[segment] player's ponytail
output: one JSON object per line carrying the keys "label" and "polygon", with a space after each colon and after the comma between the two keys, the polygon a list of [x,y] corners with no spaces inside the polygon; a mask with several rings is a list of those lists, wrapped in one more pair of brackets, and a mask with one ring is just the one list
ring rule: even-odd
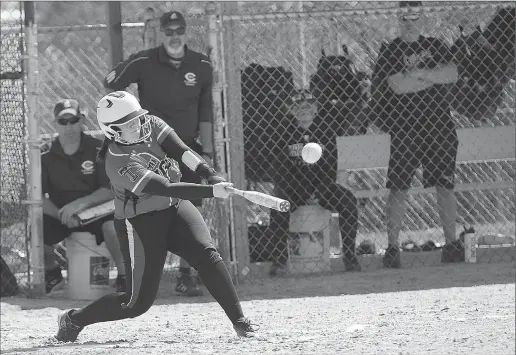
{"label": "player's ponytail", "polygon": [[106,160],[105,159],[107,152],[109,146],[112,141],[112,140],[106,137],[105,137],[102,144],[101,148],[98,152],[97,155],[97,162],[102,163]]}

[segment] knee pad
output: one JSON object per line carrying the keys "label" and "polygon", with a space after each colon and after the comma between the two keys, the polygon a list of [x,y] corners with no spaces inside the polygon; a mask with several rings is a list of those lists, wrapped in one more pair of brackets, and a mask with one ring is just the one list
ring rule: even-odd
{"label": "knee pad", "polygon": [[193,265],[191,264],[192,267],[197,270],[200,268],[210,266],[218,263],[222,261],[222,259],[220,255],[216,249],[214,248],[207,248],[203,250],[202,255],[199,256],[197,260],[199,261]]}

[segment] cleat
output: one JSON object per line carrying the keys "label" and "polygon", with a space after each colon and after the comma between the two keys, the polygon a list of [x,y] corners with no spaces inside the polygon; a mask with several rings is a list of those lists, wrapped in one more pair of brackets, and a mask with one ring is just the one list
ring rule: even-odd
{"label": "cleat", "polygon": [[119,293],[125,293],[126,291],[126,276],[124,275],[118,275],[116,279],[115,284],[116,292]]}
{"label": "cleat", "polygon": [[45,276],[46,286],[46,293],[49,294],[50,292],[58,290],[63,288],[65,283],[65,281],[61,273],[61,269],[59,267],[55,272],[54,270],[46,272]]}
{"label": "cleat", "polygon": [[239,337],[255,337],[259,336],[255,333],[259,330],[259,326],[252,324],[250,320],[247,318],[241,318],[234,323],[233,326],[236,332]]}
{"label": "cleat", "polygon": [[457,240],[449,243],[446,243],[442,249],[441,260],[442,263],[450,263],[465,262],[465,254],[464,245],[461,240]]}
{"label": "cleat", "polygon": [[59,315],[58,320],[58,332],[55,337],[58,341],[63,342],[75,342],[79,333],[81,332],[84,327],[70,318],[71,314],[75,311],[74,309],[65,311]]}
{"label": "cleat", "polygon": [[401,259],[400,250],[397,246],[389,245],[387,249],[383,258],[383,264],[385,268],[400,268],[401,266]]}
{"label": "cleat", "polygon": [[202,291],[199,287],[197,283],[190,275],[181,275],[178,280],[175,290],[177,294],[186,296],[191,297],[196,297],[204,295]]}

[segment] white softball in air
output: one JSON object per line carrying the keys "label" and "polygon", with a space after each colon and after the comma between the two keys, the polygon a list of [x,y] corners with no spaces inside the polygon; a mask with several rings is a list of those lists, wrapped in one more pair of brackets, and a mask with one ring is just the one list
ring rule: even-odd
{"label": "white softball in air", "polygon": [[320,145],[316,143],[307,143],[303,148],[301,153],[302,157],[302,158],[306,163],[313,164],[317,162],[321,157],[323,151],[321,145]]}

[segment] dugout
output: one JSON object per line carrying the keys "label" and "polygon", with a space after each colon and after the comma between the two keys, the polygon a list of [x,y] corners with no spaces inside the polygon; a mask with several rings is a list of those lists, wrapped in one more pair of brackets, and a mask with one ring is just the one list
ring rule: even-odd
{"label": "dugout", "polygon": [[241,72],[241,85],[244,144],[244,162],[246,179],[253,181],[273,181],[268,171],[271,167],[269,155],[273,148],[272,134],[278,121],[279,112],[294,88],[293,74],[282,67],[266,67],[252,63]]}

